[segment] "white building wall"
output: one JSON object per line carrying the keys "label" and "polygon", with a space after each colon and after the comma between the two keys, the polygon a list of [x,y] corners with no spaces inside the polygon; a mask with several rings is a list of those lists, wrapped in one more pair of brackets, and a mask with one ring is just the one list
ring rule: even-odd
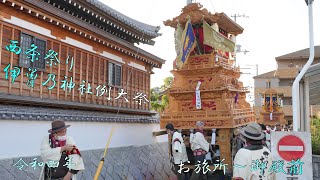
{"label": "white building wall", "polygon": [[280,87],[283,86],[292,86],[293,82],[294,82],[294,78],[290,78],[292,79],[282,79],[279,81],[279,85]]}
{"label": "white building wall", "polygon": [[[111,129],[112,125],[116,124],[115,129],[109,148],[120,147],[148,145],[157,142],[167,142],[167,135],[155,137],[152,136],[152,132],[160,129],[159,124],[135,123],[111,123],[89,122],[65,122],[71,125],[68,129],[67,134],[71,136],[75,139],[77,145],[80,150],[88,150],[105,148]],[[44,136],[48,134],[48,130],[51,129],[51,122],[43,121],[24,121],[0,120],[0,136],[3,140],[0,150],[0,159],[4,159],[18,157],[36,156],[40,154],[40,145]]]}
{"label": "white building wall", "polygon": [[[48,134],[47,130],[51,128],[51,122],[43,121],[26,121],[0,120],[0,135],[4,140],[0,149],[0,159],[19,157],[35,156],[40,154],[40,144],[44,136]],[[116,147],[148,145],[157,142],[167,142],[167,135],[156,137],[152,137],[152,132],[160,129],[159,124],[127,123],[117,123],[115,132],[114,133],[109,147],[112,148]],[[75,140],[79,149],[84,150],[98,149],[105,148],[110,131],[113,124],[111,123],[87,122],[66,122],[72,126],[68,130],[68,135],[71,135]],[[9,19],[1,19],[4,21],[22,28],[31,30],[48,38],[57,39],[51,34],[51,30],[37,25],[19,18],[13,16]],[[91,46],[69,37],[65,37],[67,38],[61,42],[95,53],[92,46]],[[111,59],[120,63],[124,63],[122,58],[111,53],[103,51],[102,56]],[[147,71],[144,67],[136,63],[131,62],[129,65],[140,70]]]}
{"label": "white building wall", "polygon": [[284,107],[286,105],[292,105],[292,98],[290,97],[284,97],[283,99],[282,97]]}
{"label": "white building wall", "polygon": [[269,81],[271,82],[271,88],[275,87],[279,87],[279,79],[277,78],[258,78],[254,80],[255,84],[255,88],[266,88],[266,82]]}

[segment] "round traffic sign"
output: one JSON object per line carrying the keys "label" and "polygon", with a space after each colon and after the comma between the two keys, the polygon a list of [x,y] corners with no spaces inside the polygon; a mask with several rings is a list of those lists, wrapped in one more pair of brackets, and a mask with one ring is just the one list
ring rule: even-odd
{"label": "round traffic sign", "polygon": [[300,159],[302,158],[305,152],[305,147],[304,143],[299,137],[292,135],[288,135],[281,138],[278,143],[277,148],[279,154],[284,160],[289,161]]}

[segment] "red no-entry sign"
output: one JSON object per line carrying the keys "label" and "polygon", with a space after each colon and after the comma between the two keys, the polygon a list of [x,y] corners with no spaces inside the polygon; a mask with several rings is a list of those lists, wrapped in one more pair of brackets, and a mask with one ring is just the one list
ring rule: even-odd
{"label": "red no-entry sign", "polygon": [[[282,172],[275,173],[275,179],[280,180],[289,179],[292,177],[293,179],[306,180],[313,179],[312,164],[312,157],[311,138],[311,134],[306,132],[288,132],[276,131],[271,133],[271,153],[273,160],[277,162],[281,160],[284,161],[282,166],[284,171],[288,173],[280,173]],[[292,176],[287,170],[291,170],[292,174],[292,168],[298,168],[299,172]],[[302,164],[296,164],[298,158]],[[281,164],[277,163],[277,168],[279,168]],[[291,162],[293,160],[296,162]]]}
{"label": "red no-entry sign", "polygon": [[298,137],[293,135],[289,135],[282,137],[279,141],[277,147],[278,153],[281,157],[283,159],[287,161],[290,161],[302,158],[305,152],[305,145],[303,141]]}

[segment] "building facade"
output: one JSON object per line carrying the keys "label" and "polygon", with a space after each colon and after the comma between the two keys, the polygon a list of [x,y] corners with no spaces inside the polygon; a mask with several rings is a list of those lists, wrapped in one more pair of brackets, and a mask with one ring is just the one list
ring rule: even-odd
{"label": "building facade", "polygon": [[[309,57],[309,49],[304,49],[298,51],[287,54],[282,56],[276,57],[277,69],[254,77],[255,99],[255,113],[258,118],[262,110],[262,101],[263,97],[261,95],[269,89],[274,89],[277,93],[282,95],[281,99],[282,101],[281,105],[285,116],[287,123],[292,123],[292,85],[295,79],[299,72],[307,62]],[[312,64],[316,64],[320,62],[320,46],[315,46],[315,58]],[[320,107],[314,105],[312,111],[314,115],[320,110]]]}
{"label": "building facade", "polygon": [[120,13],[97,1],[25,1],[21,2],[9,1],[2,1],[0,8],[1,9],[0,34],[1,39],[0,44],[2,48],[0,52],[1,61],[0,84],[2,100],[8,103],[30,104],[42,106],[58,107],[115,112],[128,113],[149,114],[149,102],[150,76],[154,67],[160,68],[165,61],[137,47],[133,43],[139,43],[154,44],[152,39],[160,35],[158,32],[159,28],[147,25],[136,21]]}
{"label": "building facade", "polygon": [[[94,153],[97,148],[100,152],[106,145],[106,138],[111,131],[112,126],[116,127],[109,148],[113,149],[114,154],[107,154],[118,158],[118,151],[128,157],[132,152],[124,149],[134,146],[139,153],[143,149],[160,147],[157,143],[162,142],[161,137],[156,138],[152,137],[152,132],[159,129],[159,118],[155,117],[149,106],[150,88],[150,78],[153,68],[161,68],[164,60],[137,47],[136,44],[142,43],[151,45],[155,43],[153,39],[161,35],[158,27],[145,24],[129,17],[96,0],[88,0],[84,1],[76,0],[26,0],[22,1],[10,0],[1,0],[0,5],[0,132],[1,137],[7,137],[0,151],[0,173],[4,179],[19,179],[23,178],[36,179],[40,172],[30,167],[21,171],[17,168],[17,161],[23,157],[31,159],[40,155],[40,144],[42,139],[51,127],[51,120],[62,119],[72,126],[68,130],[68,134],[74,137],[78,147],[84,154],[85,167],[90,170],[80,176],[87,176],[81,179],[92,179],[91,173],[96,170],[94,164],[100,162],[100,158],[89,161],[95,156],[85,155]],[[120,165],[124,168],[133,167],[140,168],[135,174],[135,178],[142,175],[139,171],[146,166],[155,167],[144,163],[138,155],[133,161]],[[130,179],[128,173],[120,173],[116,174],[111,169],[108,175],[115,179]],[[107,177],[106,171],[100,179]],[[158,175],[163,171],[157,170]],[[135,165],[140,162],[139,166]]]}

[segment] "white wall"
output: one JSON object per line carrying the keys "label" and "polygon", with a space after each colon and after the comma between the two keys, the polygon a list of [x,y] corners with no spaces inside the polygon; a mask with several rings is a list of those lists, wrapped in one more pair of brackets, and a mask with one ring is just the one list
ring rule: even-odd
{"label": "white wall", "polygon": [[279,87],[279,79],[277,78],[256,78],[254,81],[254,87],[257,88],[266,88],[266,82],[269,81],[271,82],[271,88],[274,88]]}
{"label": "white wall", "polygon": [[[151,144],[157,142],[167,142],[167,135],[163,135],[158,137],[153,137],[152,132],[160,129],[158,124],[130,123],[116,123],[82,122],[65,122],[71,125],[68,129],[67,134],[71,136],[75,139],[77,145],[80,150],[88,150],[105,148],[111,129],[112,125],[116,126],[111,142],[109,147],[121,147],[134,145],[138,146]],[[40,155],[40,145],[44,136],[48,134],[47,130],[51,129],[51,122],[43,121],[14,121],[0,120],[0,136],[2,140],[2,144],[0,150],[0,159],[4,159],[16,157],[23,157]]]}

